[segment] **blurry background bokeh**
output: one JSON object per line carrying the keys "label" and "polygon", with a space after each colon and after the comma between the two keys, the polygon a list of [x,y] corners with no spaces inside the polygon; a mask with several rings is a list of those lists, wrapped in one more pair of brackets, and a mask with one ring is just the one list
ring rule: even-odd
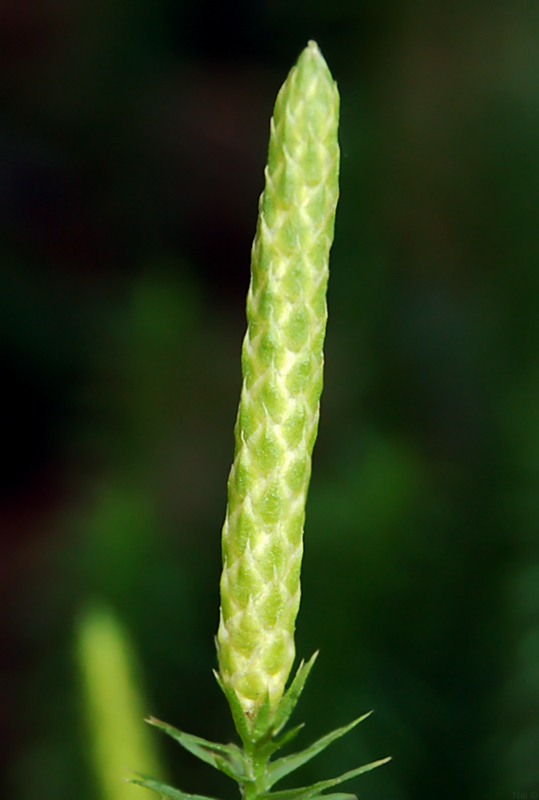
{"label": "blurry background bokeh", "polygon": [[[208,739],[233,737],[228,711],[211,674],[217,623],[220,540],[240,383],[240,354],[251,244],[262,183],[271,110],[277,90],[308,38],[317,39],[338,82],[342,99],[342,186],[330,282],[326,385],[308,509],[302,604],[298,626],[298,654],[322,653],[296,717],[309,723],[300,744],[374,707],[374,716],[298,774],[302,784],[392,753],[392,763],[345,786],[367,800],[509,800],[538,797],[539,785],[539,8],[524,0],[3,0],[0,4],[0,365],[2,412],[0,507],[0,797],[13,800],[124,800],[123,774],[155,768],[185,791],[233,799],[236,788],[149,729],[139,736],[129,714],[153,714]],[[136,765],[119,749],[118,792],[105,782],[98,766],[119,734],[145,755]],[[131,687],[122,684],[123,662],[131,669]],[[127,787],[134,800],[151,795],[136,787]]]}

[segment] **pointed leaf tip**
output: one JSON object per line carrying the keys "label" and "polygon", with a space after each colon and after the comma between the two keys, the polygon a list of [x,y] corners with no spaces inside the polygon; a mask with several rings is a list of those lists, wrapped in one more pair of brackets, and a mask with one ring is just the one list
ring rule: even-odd
{"label": "pointed leaf tip", "polygon": [[333,80],[326,60],[318,44],[315,40],[310,40],[298,58],[297,66],[299,67],[307,62],[311,62],[308,68],[318,73],[323,73],[332,80]]}
{"label": "pointed leaf tip", "polygon": [[237,781],[241,781],[244,776],[244,765],[241,752],[237,746],[232,744],[227,745],[206,740],[200,737],[188,734],[151,716],[147,721],[170,736],[185,749],[193,755]]}
{"label": "pointed leaf tip", "polygon": [[290,686],[282,697],[274,715],[273,722],[274,735],[278,734],[287,723],[299,699],[311,670],[320,652],[316,651],[307,663],[302,659],[294,678]]}
{"label": "pointed leaf tip", "polygon": [[288,774],[294,771],[315,757],[336,740],[345,735],[360,723],[370,716],[372,712],[368,712],[353,721],[347,725],[333,731],[315,742],[307,748],[297,753],[278,759],[269,765],[269,785],[271,786]]}
{"label": "pointed leaf tip", "polygon": [[244,744],[252,743],[252,737],[250,727],[243,709],[233,688],[226,686],[217,670],[213,670],[214,676],[219,686],[226,698],[229,706],[238,735]]}

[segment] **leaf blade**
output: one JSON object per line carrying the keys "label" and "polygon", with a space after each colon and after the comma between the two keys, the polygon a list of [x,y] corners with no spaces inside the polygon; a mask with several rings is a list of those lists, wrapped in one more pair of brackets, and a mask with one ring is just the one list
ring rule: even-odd
{"label": "leaf blade", "polygon": [[252,734],[245,714],[233,689],[229,689],[223,682],[219,673],[215,669],[213,673],[216,680],[227,700],[237,732],[240,738],[245,745],[252,744]]}
{"label": "leaf blade", "polygon": [[288,721],[298,701],[311,670],[320,652],[316,651],[308,662],[302,661],[293,680],[291,685],[282,698],[275,712],[272,722],[273,734],[278,734]]}
{"label": "leaf blade", "polygon": [[369,763],[353,770],[347,772],[336,778],[316,783],[310,786],[276,792],[266,792],[259,796],[265,800],[312,800],[320,795],[325,790],[362,774],[386,763],[391,760],[391,756],[383,759]]}
{"label": "leaf blade", "polygon": [[315,741],[312,745],[297,753],[286,756],[275,761],[269,765],[269,781],[268,785],[271,786],[288,774],[295,770],[315,757],[333,742],[339,738],[345,735],[356,726],[370,716],[372,711],[361,716],[347,725],[335,730]]}
{"label": "leaf blade", "polygon": [[272,742],[272,751],[275,752],[283,747],[295,738],[299,733],[305,726],[305,723],[300,723],[300,724],[291,729],[285,733],[277,739]]}
{"label": "leaf blade", "polygon": [[240,749],[234,744],[225,745],[208,741],[200,737],[185,733],[171,725],[155,718],[151,717],[145,721],[164,732],[176,741],[186,750],[206,763],[223,772],[235,780],[242,780],[244,773],[244,764]]}

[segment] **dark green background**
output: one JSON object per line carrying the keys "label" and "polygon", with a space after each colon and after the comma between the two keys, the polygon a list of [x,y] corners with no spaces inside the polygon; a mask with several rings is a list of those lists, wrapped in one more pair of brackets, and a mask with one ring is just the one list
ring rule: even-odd
{"label": "dark green background", "polygon": [[[318,41],[340,86],[342,101],[342,188],[331,268],[326,381],[308,510],[303,588],[297,640],[299,655],[322,652],[297,716],[309,723],[301,743],[374,707],[375,715],[297,776],[303,784],[392,753],[391,764],[349,785],[364,800],[508,800],[538,797],[539,774],[539,9],[526,0],[234,0],[35,0],[0,4],[0,367],[2,414],[0,522],[0,795],[10,800],[98,800],[88,760],[73,642],[76,616],[90,597],[111,603],[137,643],[151,712],[195,734],[227,738],[232,728],[211,674],[217,623],[220,532],[240,381],[239,363],[249,259],[273,100],[291,65],[310,37]],[[173,779],[187,791],[235,797],[225,780],[161,740]]]}

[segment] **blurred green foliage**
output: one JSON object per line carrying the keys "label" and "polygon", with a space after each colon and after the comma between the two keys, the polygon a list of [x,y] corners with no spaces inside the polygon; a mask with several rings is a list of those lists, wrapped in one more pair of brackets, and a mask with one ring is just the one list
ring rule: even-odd
{"label": "blurred green foliage", "polygon": [[[338,81],[342,98],[342,186],[330,284],[326,384],[308,508],[298,654],[322,651],[297,717],[309,723],[303,742],[374,707],[372,718],[299,775],[303,784],[391,752],[392,764],[363,777],[356,789],[372,800],[531,799],[539,789],[539,291],[539,17],[529,2],[393,0],[377,4],[364,0],[93,3],[34,2],[0,7],[0,370],[6,404],[0,504],[1,536],[0,795],[17,800],[99,800],[89,752],[75,645],[76,623],[89,598],[108,604],[130,633],[144,677],[149,712],[212,740],[232,737],[231,724],[213,677],[221,534],[240,380],[239,360],[249,259],[273,98],[290,65],[310,37],[317,39]],[[172,782],[190,791],[230,798],[228,784],[173,748],[162,750]]]}
{"label": "blurred green foliage", "polygon": [[140,677],[136,675],[135,658],[130,645],[127,633],[107,607],[97,605],[86,609],[79,619],[77,638],[81,683],[88,731],[87,754],[93,756],[95,777],[98,790],[105,800],[129,800],[132,795],[125,777],[127,765],[143,774],[162,775],[162,770],[155,752],[155,745],[147,727],[141,725],[140,721],[143,716],[143,703],[140,688]]}

